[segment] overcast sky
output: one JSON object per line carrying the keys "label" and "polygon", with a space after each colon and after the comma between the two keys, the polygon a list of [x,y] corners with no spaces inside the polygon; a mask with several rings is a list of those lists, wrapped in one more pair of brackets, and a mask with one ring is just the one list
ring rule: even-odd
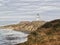
{"label": "overcast sky", "polygon": [[37,13],[39,13],[42,20],[48,20],[59,19],[60,17],[60,0],[0,0],[0,21],[15,21],[28,20],[35,20],[36,18]]}

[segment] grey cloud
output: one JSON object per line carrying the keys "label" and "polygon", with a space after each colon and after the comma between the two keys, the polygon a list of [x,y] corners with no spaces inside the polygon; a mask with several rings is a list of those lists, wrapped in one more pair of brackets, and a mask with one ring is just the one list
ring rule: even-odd
{"label": "grey cloud", "polygon": [[[58,15],[59,16],[60,13],[59,13],[60,12],[60,0],[18,0],[18,1],[17,0],[0,0],[0,4],[2,5],[0,6],[0,18],[2,15],[4,18],[5,16],[20,16],[21,17],[21,16],[26,16],[27,17],[27,16],[32,16],[32,15],[35,16],[37,13],[40,13],[41,14],[41,17],[43,14],[44,20],[46,16],[44,17],[44,15],[48,15],[49,17],[50,15],[55,15],[56,16]],[[28,19],[31,19],[32,17]],[[58,12],[57,10],[59,10]],[[18,17],[15,20],[16,20]],[[50,21],[50,18],[49,18]],[[53,16],[55,18],[54,16]],[[19,18],[19,19],[21,19]],[[10,20],[8,19],[8,20]],[[52,16],[51,17],[52,17]],[[35,19],[35,18],[34,18]],[[53,18],[52,19],[53,19]]]}

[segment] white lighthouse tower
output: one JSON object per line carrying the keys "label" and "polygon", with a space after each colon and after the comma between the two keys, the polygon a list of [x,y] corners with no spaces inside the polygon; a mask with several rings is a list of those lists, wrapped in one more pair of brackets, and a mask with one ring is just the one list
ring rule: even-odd
{"label": "white lighthouse tower", "polygon": [[38,21],[42,20],[40,18],[39,12],[36,17],[36,20]]}

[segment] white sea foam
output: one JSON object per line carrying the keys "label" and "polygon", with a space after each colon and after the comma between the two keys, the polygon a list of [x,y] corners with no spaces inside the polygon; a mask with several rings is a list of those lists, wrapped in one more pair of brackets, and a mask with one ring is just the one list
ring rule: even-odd
{"label": "white sea foam", "polygon": [[27,39],[28,34],[21,32],[14,31],[10,29],[0,29],[0,45],[12,45],[25,42],[26,41],[27,41],[28,37]]}

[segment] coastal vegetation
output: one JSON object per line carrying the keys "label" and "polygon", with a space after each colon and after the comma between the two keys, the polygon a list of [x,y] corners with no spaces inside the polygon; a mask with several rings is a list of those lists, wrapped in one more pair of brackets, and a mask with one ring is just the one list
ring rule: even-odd
{"label": "coastal vegetation", "polygon": [[21,21],[20,23],[16,24],[8,25],[0,27],[1,28],[8,29],[12,29],[18,31],[28,32],[32,32],[36,30],[38,29],[36,28],[43,26],[41,25],[45,24],[45,21],[31,21],[33,22],[25,21]]}
{"label": "coastal vegetation", "polygon": [[51,22],[46,22],[43,26],[39,27],[36,31],[30,33],[30,35],[28,37],[28,41],[27,41],[23,43],[17,44],[18,45],[60,45],[60,19],[56,19],[58,20],[49,21]]}
{"label": "coastal vegetation", "polygon": [[31,22],[27,21],[23,21],[17,24],[9,25],[0,27],[3,28],[5,28],[8,29],[6,28],[11,29],[18,31],[30,32],[28,38],[28,40],[27,41],[23,43],[17,44],[15,45],[60,45],[60,19],[58,19],[51,21],[47,22],[43,21],[33,21]]}

